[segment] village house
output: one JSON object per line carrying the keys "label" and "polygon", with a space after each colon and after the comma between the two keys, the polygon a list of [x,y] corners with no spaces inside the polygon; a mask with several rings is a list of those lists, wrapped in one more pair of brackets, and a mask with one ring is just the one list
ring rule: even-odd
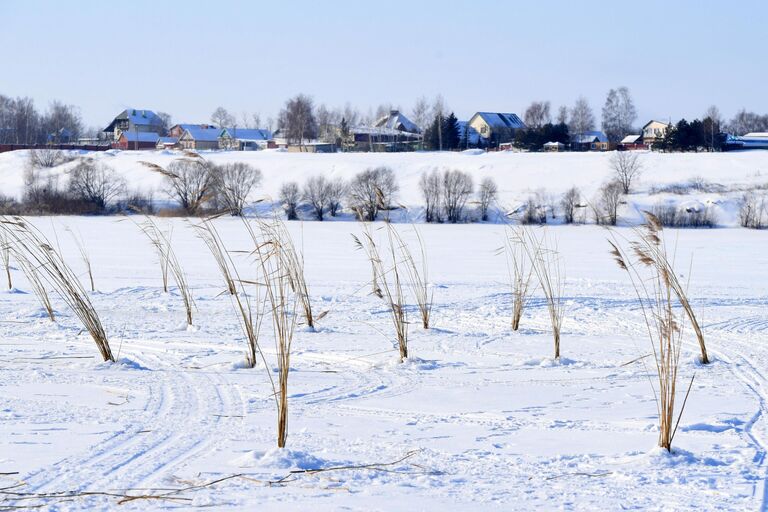
{"label": "village house", "polygon": [[611,149],[609,140],[605,133],[601,131],[589,131],[579,134],[574,134],[571,138],[571,149],[574,151],[607,151]]}
{"label": "village house", "polygon": [[219,148],[226,150],[249,151],[267,149],[269,140],[272,139],[272,134],[268,130],[258,129],[234,128],[225,128],[220,131],[219,138]]}
{"label": "village house", "polygon": [[157,136],[162,135],[164,130],[164,124],[161,118],[152,111],[148,110],[132,109],[126,109],[113,119],[113,120],[103,131],[106,137],[118,142],[121,132],[142,133],[153,133]]}
{"label": "village house", "polygon": [[623,150],[630,150],[647,149],[647,146],[643,142],[643,135],[628,135],[622,139],[618,145],[618,149]]}
{"label": "village house", "polygon": [[144,132],[122,131],[117,140],[112,145],[113,149],[130,150],[141,150],[156,149],[157,144],[159,137],[158,133],[151,132]]}
{"label": "village house", "polygon": [[167,137],[159,137],[156,143],[156,149],[161,150],[179,149],[181,147],[179,141],[178,137]]}
{"label": "village house", "polygon": [[190,125],[185,128],[182,134],[179,138],[179,143],[182,149],[193,150],[215,150],[219,149],[219,136],[221,133],[221,129],[212,126],[202,125]]}
{"label": "village house", "polygon": [[418,134],[422,132],[418,126],[397,110],[391,110],[389,114],[378,119],[374,124],[374,128],[380,128],[413,134]]}
{"label": "village house", "polygon": [[668,129],[672,126],[671,124],[662,122],[661,121],[651,120],[642,127],[643,144],[649,147],[664,138]]}
{"label": "village house", "polygon": [[478,133],[480,137],[482,145],[491,146],[497,146],[502,143],[511,142],[514,138],[517,130],[525,129],[526,127],[522,120],[514,113],[477,112],[469,120],[468,125]]}

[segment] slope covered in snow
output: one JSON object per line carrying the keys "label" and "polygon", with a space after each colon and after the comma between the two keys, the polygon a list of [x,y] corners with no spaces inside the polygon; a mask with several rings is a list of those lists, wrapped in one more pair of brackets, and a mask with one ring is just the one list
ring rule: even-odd
{"label": "slope covered in snow", "polygon": [[[485,177],[492,177],[499,185],[499,203],[502,209],[515,209],[534,195],[555,198],[572,186],[580,188],[585,201],[593,201],[600,186],[611,178],[610,153],[516,153],[510,152],[488,153],[473,151],[458,153],[348,153],[326,154],[290,153],[269,150],[257,152],[203,152],[204,156],[214,162],[246,162],[260,169],[265,179],[253,198],[277,198],[281,184],[288,181],[302,183],[310,176],[322,174],[329,178],[338,177],[349,179],[357,173],[370,167],[387,166],[395,171],[400,187],[399,202],[417,211],[423,202],[418,186],[420,174],[433,169],[458,169],[472,174],[476,185]],[[679,154],[641,153],[642,175],[621,214],[630,222],[637,219],[637,211],[660,203],[707,205],[714,209],[719,226],[737,226],[736,203],[745,189],[768,184],[768,150],[752,152]],[[166,199],[162,176],[141,165],[142,160],[166,166],[180,154],[167,151],[111,151],[89,155],[110,166],[126,179],[131,190],[154,191],[156,199]],[[0,193],[20,198],[23,187],[23,171],[26,160],[25,150],[0,154]],[[62,175],[61,182],[66,183],[66,172],[73,164],[66,164],[52,172]]]}

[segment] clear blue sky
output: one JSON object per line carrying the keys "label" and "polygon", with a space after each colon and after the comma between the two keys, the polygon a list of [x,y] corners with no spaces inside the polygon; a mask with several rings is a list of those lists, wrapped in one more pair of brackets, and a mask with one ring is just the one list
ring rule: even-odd
{"label": "clear blue sky", "polygon": [[219,104],[234,113],[259,111],[263,118],[275,115],[287,97],[302,92],[313,96],[317,104],[342,105],[348,101],[365,112],[381,103],[391,103],[409,111],[418,96],[441,93],[461,120],[478,110],[522,112],[532,100],[551,100],[554,111],[561,104],[571,105],[580,94],[588,97],[598,119],[607,89],[625,84],[632,90],[641,122],[648,118],[673,119],[699,117],[710,104],[717,104],[727,118],[741,107],[768,113],[768,44],[766,40],[768,0],[716,1],[707,0],[622,2],[443,1],[391,0],[382,2],[340,1],[131,1],[127,2],[0,0],[0,94],[31,96],[42,110],[52,98],[80,106],[86,125],[104,125],[125,106],[167,111],[175,121],[204,122]]}

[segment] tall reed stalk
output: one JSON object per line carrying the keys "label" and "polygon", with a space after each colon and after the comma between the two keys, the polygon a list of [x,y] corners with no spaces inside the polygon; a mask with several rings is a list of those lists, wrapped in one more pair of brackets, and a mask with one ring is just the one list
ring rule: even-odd
{"label": "tall reed stalk", "polygon": [[0,259],[6,274],[7,284],[8,290],[12,290],[13,286],[11,271],[10,259],[11,253],[10,247],[6,236],[4,231],[0,229]]}
{"label": "tall reed stalk", "polygon": [[300,269],[293,267],[299,261],[293,244],[282,220],[275,218],[270,221],[257,220],[257,233],[247,219],[243,221],[254,243],[253,255],[260,270],[262,283],[266,300],[266,312],[271,316],[277,366],[277,381],[273,378],[271,368],[267,367],[277,410],[277,443],[279,448],[285,447],[287,439],[288,405],[288,388],[290,369],[291,348],[297,320],[296,312],[302,299],[300,290],[294,281]]}
{"label": "tall reed stalk", "polygon": [[387,228],[391,266],[387,266],[373,237],[368,224],[363,223],[363,229],[362,239],[352,234],[357,249],[363,250],[374,269],[374,276],[379,286],[377,295],[384,300],[388,308],[393,325],[399,353],[399,359],[402,363],[409,356],[408,343],[408,320],[405,305],[405,297],[399,270],[397,248],[396,235],[391,225],[387,224]]}
{"label": "tall reed stalk", "polygon": [[511,326],[513,331],[518,331],[523,312],[533,291],[531,288],[531,282],[533,274],[533,268],[526,256],[524,248],[517,235],[513,232],[505,237],[505,245],[503,249],[506,260],[509,279],[512,292],[512,311]]}
{"label": "tall reed stalk", "polygon": [[[200,224],[194,225],[197,235],[202,239],[214,258],[224,281],[233,306],[237,314],[239,322],[247,343],[246,365],[251,368],[255,367],[257,359],[261,359],[267,368],[267,364],[259,344],[259,335],[264,312],[264,304],[259,291],[264,285],[255,281],[247,281],[242,279],[237,266],[230,253],[226,248],[211,218],[201,220]],[[246,290],[246,284],[254,285],[255,308],[252,302],[252,295]]]}
{"label": "tall reed stalk", "polygon": [[408,282],[419,310],[423,329],[429,329],[433,304],[433,293],[428,282],[428,264],[425,247],[419,231],[413,226],[417,239],[420,256],[420,266],[416,261],[407,245],[391,223],[386,225],[389,233],[396,245],[399,253],[399,261],[405,266]]}
{"label": "tall reed stalk", "polygon": [[105,330],[96,311],[80,281],[64,260],[60,254],[38,229],[20,217],[0,217],[0,228],[4,231],[15,260],[23,263],[36,271],[61,297],[67,305],[79,319],[96,344],[104,361],[114,361]]}
{"label": "tall reed stalk", "polygon": [[614,234],[614,240],[608,240],[611,247],[610,253],[619,267],[627,273],[640,303],[648,336],[652,347],[657,378],[655,387],[651,382],[657,407],[659,422],[659,446],[670,451],[683,412],[689,396],[695,375],[691,379],[679,411],[676,412],[677,388],[683,331],[683,315],[677,315],[674,308],[678,300],[677,292],[675,291],[668,256],[662,240],[658,235],[659,230],[651,218],[647,218],[644,231],[637,230],[640,239],[629,243],[634,259],[623,249]]}
{"label": "tall reed stalk", "polygon": [[67,228],[65,229],[71,234],[81,256],[81,258],[86,268],[86,270],[89,280],[91,293],[96,291],[95,287],[93,274],[91,262],[90,258],[86,250],[85,244],[81,236],[76,235],[71,229]]}
{"label": "tall reed stalk", "polygon": [[560,346],[561,330],[564,314],[564,304],[562,298],[565,278],[562,262],[557,251],[556,242],[552,248],[544,230],[540,238],[536,236],[532,228],[525,226],[519,226],[514,241],[520,244],[528,259],[533,273],[536,277],[539,287],[544,295],[553,332],[554,350],[554,358],[558,359],[561,355]]}
{"label": "tall reed stalk", "polygon": [[163,281],[164,291],[168,292],[168,270],[173,277],[183,301],[185,309],[187,325],[191,326],[193,322],[193,318],[194,300],[184,271],[171,244],[171,240],[172,230],[167,235],[150,216],[146,216],[144,221],[138,225],[142,231],[150,241],[154,248],[160,260],[160,264],[163,275]]}

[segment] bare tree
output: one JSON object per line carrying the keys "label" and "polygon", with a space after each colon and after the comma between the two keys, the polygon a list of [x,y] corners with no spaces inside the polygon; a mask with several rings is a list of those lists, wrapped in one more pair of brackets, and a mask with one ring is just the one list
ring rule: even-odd
{"label": "bare tree", "polygon": [[211,118],[211,122],[215,125],[221,128],[227,127],[231,127],[236,123],[234,116],[231,114],[224,108],[220,106],[212,113]]}
{"label": "bare tree", "polygon": [[429,223],[434,222],[441,222],[441,212],[442,180],[440,173],[437,169],[433,169],[430,173],[426,172],[422,173],[419,183],[419,187],[424,201],[425,209],[425,221]]}
{"label": "bare tree", "polygon": [[550,111],[551,105],[549,101],[534,101],[529,105],[524,114],[524,121],[527,127],[536,129],[541,127],[546,124],[551,122],[551,116]]}
{"label": "bare tree", "polygon": [[575,215],[575,210],[580,201],[581,194],[578,188],[572,187],[566,191],[561,198],[560,204],[564,217],[564,222],[571,225],[574,221]]}
{"label": "bare tree", "polygon": [[125,192],[126,188],[126,183],[124,179],[116,174],[112,168],[104,164],[98,164],[91,159],[83,159],[69,173],[69,191],[75,197],[96,205],[99,209],[104,210],[109,203]]}
{"label": "bare tree", "polygon": [[308,96],[300,94],[293,98],[289,99],[280,113],[278,123],[280,129],[285,131],[286,137],[289,141],[297,144],[303,147],[305,140],[317,138],[317,125],[313,100]]}
{"label": "bare tree", "polygon": [[173,126],[172,121],[172,116],[165,112],[156,112],[161,121],[162,131],[163,134],[167,134],[169,129]]}
{"label": "bare tree", "polygon": [[262,182],[262,172],[248,164],[240,162],[234,162],[212,167],[214,191],[222,206],[234,216],[241,216],[249,196],[253,190]]}
{"label": "bare tree", "polygon": [[303,200],[307,202],[312,208],[315,218],[319,221],[323,221],[325,212],[329,202],[329,184],[323,175],[309,177],[303,188],[302,195]]}
{"label": "bare tree", "polygon": [[637,153],[629,151],[621,151],[613,154],[610,160],[610,165],[614,172],[615,180],[620,183],[624,194],[629,194],[633,182],[637,180],[641,174],[642,168],[642,163]]}
{"label": "bare tree", "polygon": [[595,118],[591,108],[586,98],[582,96],[580,96],[570,111],[569,131],[575,135],[580,135],[595,129]]}
{"label": "bare tree", "polygon": [[565,105],[561,105],[558,110],[556,121],[559,124],[568,124],[568,109]]}
{"label": "bare tree", "polygon": [[377,167],[368,169],[356,175],[350,183],[348,195],[351,207],[356,211],[358,216],[361,220],[372,221],[376,220],[379,211],[389,209],[394,198],[399,189],[393,171],[386,167]]}
{"label": "bare tree", "polygon": [[298,219],[297,210],[301,196],[298,184],[295,182],[287,182],[282,185],[280,191],[280,201],[286,214],[287,220],[294,220]]}
{"label": "bare tree", "polygon": [[32,169],[51,168],[55,167],[67,161],[64,152],[60,150],[48,148],[41,148],[39,149],[30,149],[28,154],[27,167]]}
{"label": "bare tree", "polygon": [[488,219],[488,213],[492,205],[496,202],[498,194],[498,187],[495,181],[490,177],[486,177],[481,182],[479,186],[479,191],[478,195],[481,220],[486,222]]}
{"label": "bare tree", "polygon": [[195,153],[188,153],[187,157],[175,160],[166,169],[156,164],[148,162],[140,162],[152,170],[161,174],[165,177],[167,186],[166,193],[172,198],[176,199],[187,214],[192,215],[199,213],[203,206],[213,195],[214,177],[209,163]]}
{"label": "bare tree", "polygon": [[83,130],[83,126],[78,107],[71,105],[67,105],[59,101],[55,100],[50,103],[47,112],[40,118],[40,128],[41,132],[40,137],[43,141],[56,144],[69,143],[77,139],[81,134]]}
{"label": "bare tree", "polygon": [[416,102],[411,112],[411,116],[413,121],[419,128],[423,132],[430,123],[430,106],[426,96],[421,96]]}
{"label": "bare tree", "polygon": [[467,202],[473,191],[473,180],[469,174],[458,170],[448,171],[446,170],[443,175],[443,189],[442,193],[444,210],[447,222],[456,223],[463,220],[463,210]]}
{"label": "bare tree", "polygon": [[620,87],[617,89],[612,89],[608,92],[602,112],[602,127],[611,142],[617,142],[632,131],[634,123],[637,117],[637,113],[628,87]]}
{"label": "bare tree", "polygon": [[348,189],[347,185],[342,178],[338,177],[328,182],[328,212],[333,217],[337,216],[342,207],[342,201],[346,194]]}
{"label": "bare tree", "polygon": [[618,209],[622,200],[622,184],[616,181],[611,181],[600,187],[598,200],[595,209],[596,222],[599,224],[607,224],[613,226],[617,225],[618,215]]}

